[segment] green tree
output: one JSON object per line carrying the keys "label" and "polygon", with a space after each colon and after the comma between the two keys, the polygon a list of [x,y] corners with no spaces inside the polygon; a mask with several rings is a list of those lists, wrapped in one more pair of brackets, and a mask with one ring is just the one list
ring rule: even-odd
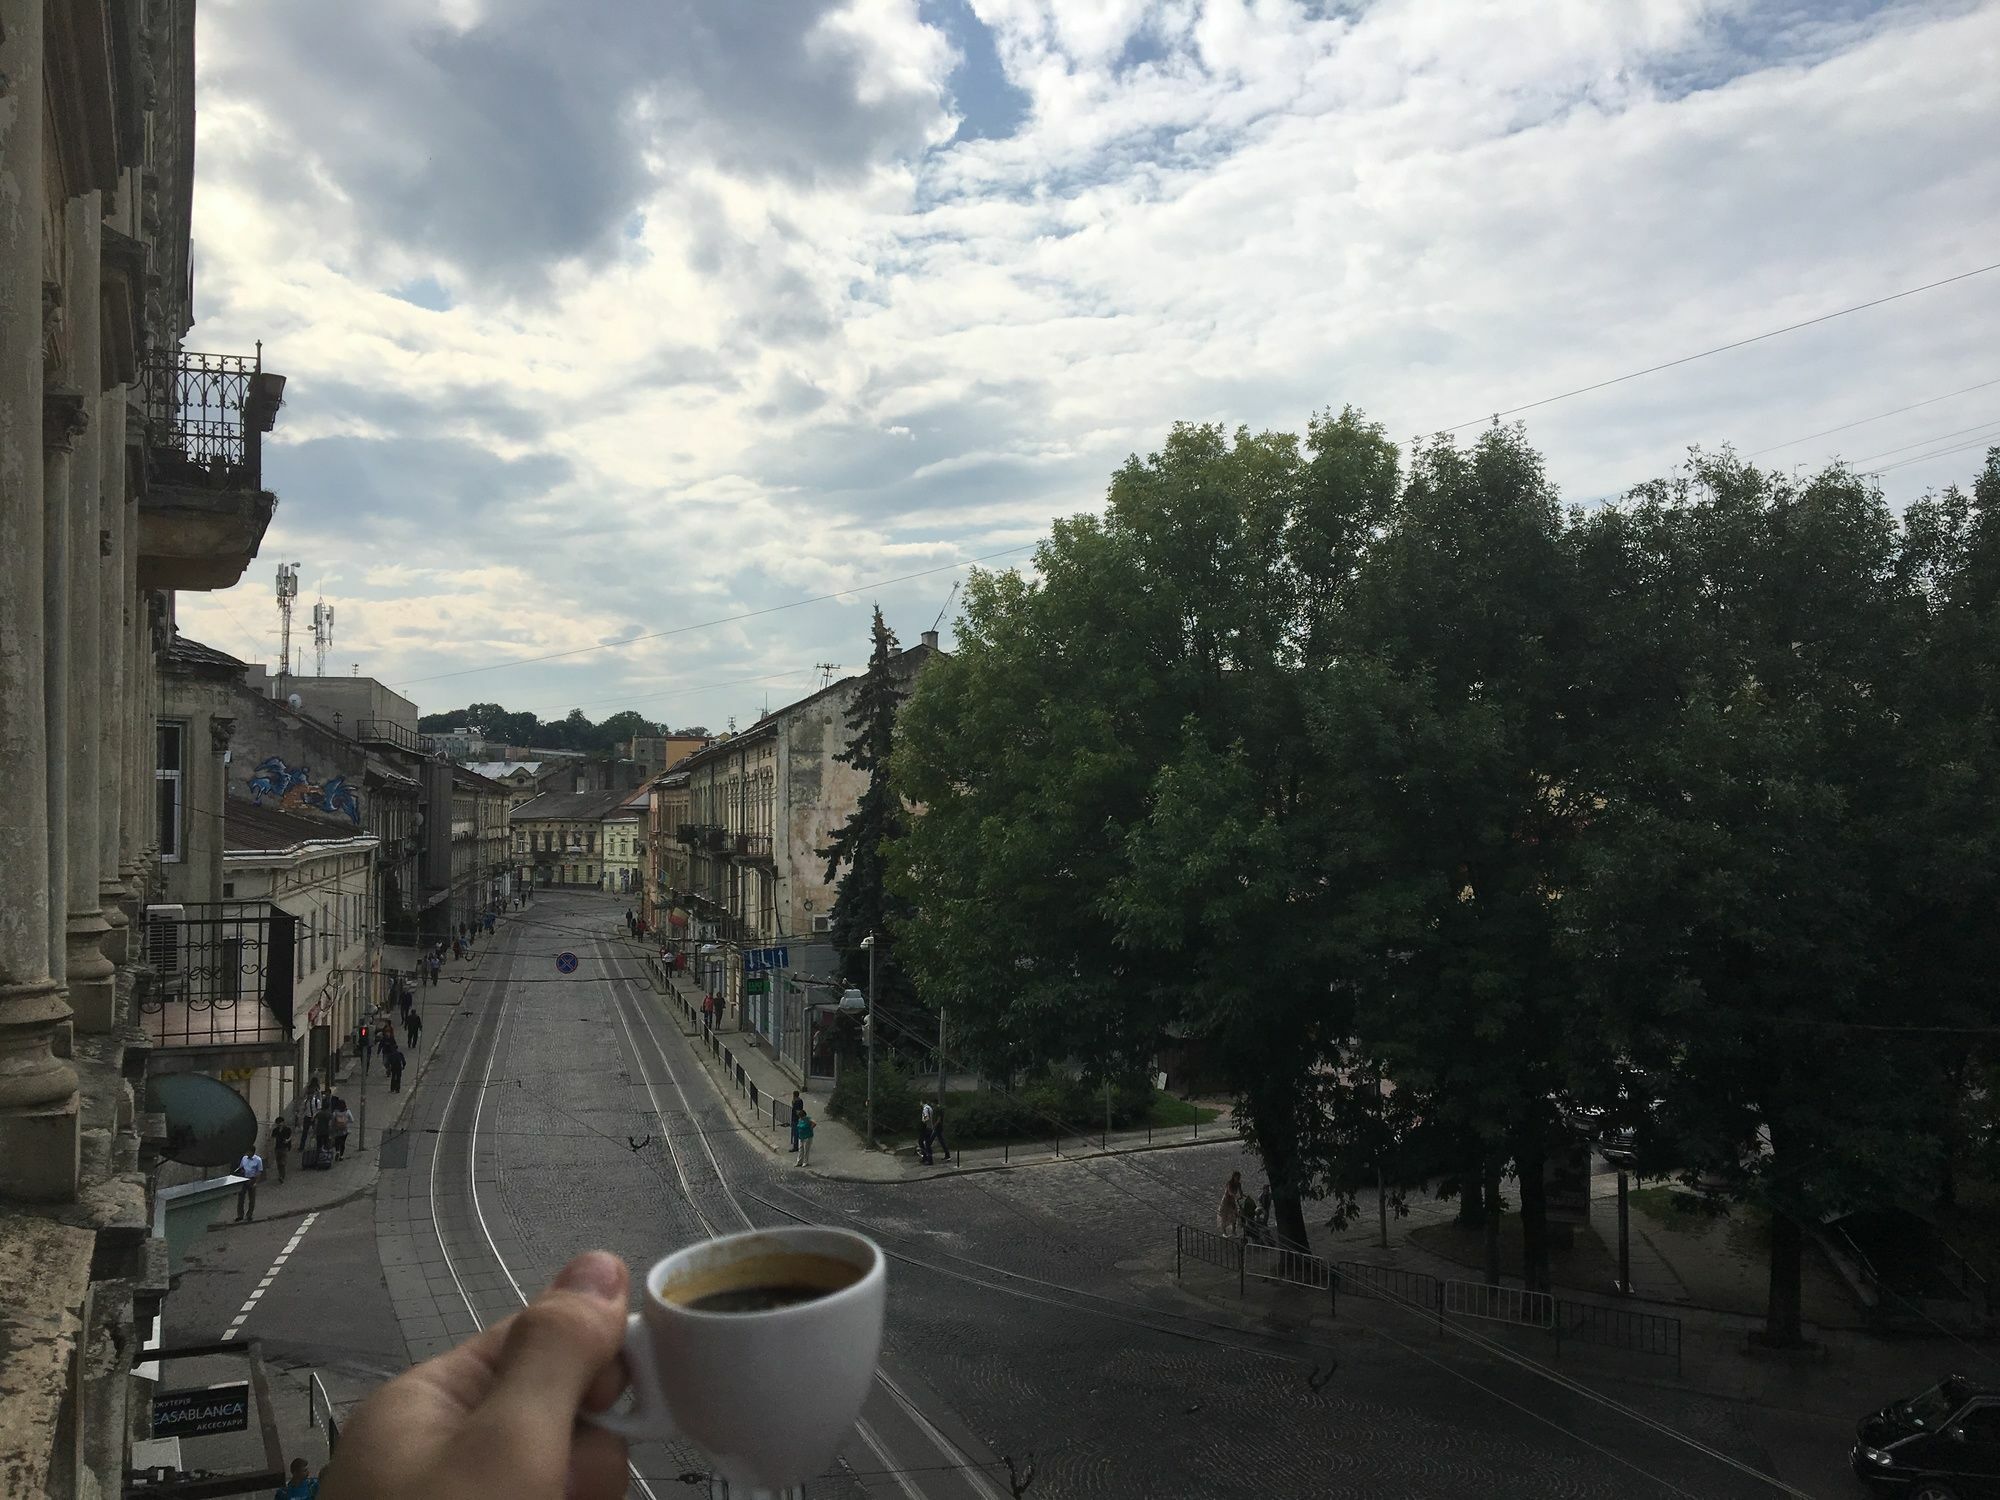
{"label": "green tree", "polygon": [[827,881],[839,883],[831,918],[831,940],[840,957],[841,972],[851,985],[866,986],[871,962],[862,940],[874,935],[875,1001],[878,1021],[909,1026],[916,1018],[910,985],[895,957],[895,928],[908,908],[890,889],[885,878],[885,848],[905,830],[904,810],[892,770],[898,708],[905,698],[892,672],[898,644],[877,606],[873,615],[870,659],[844,719],[851,733],[847,747],[834,758],[869,778],[856,807],[820,855],[827,860]]}
{"label": "green tree", "polygon": [[1036,557],[1037,580],[979,574],[970,581],[954,660],[927,675],[905,712],[897,764],[907,794],[927,809],[896,848],[897,885],[916,906],[903,949],[926,997],[950,1006],[956,1027],[987,1065],[1013,1073],[1064,1062],[1107,1082],[1143,1072],[1166,1043],[1199,1044],[1238,1097],[1239,1119],[1267,1165],[1282,1232],[1303,1239],[1302,1201],[1323,1191],[1336,1147],[1323,1097],[1343,1034],[1327,998],[1355,938],[1345,905],[1365,860],[1328,847],[1309,678],[1336,655],[1339,592],[1395,487],[1396,453],[1378,429],[1351,411],[1314,420],[1303,454],[1295,436],[1177,425],[1158,454],[1128,462],[1114,478],[1106,516],[1060,520]]}
{"label": "green tree", "polygon": [[1895,1201],[1924,1179],[1923,1048],[1890,1030],[1909,1002],[1884,966],[1905,901],[1894,888],[1909,866],[1916,725],[1898,711],[1898,680],[1919,643],[1895,525],[1877,493],[1838,467],[1799,485],[1724,456],[1696,456],[1685,476],[1644,493],[1625,535],[1665,622],[1634,640],[1628,670],[1647,673],[1650,701],[1636,711],[1614,757],[1600,757],[1591,828],[1568,896],[1574,944],[1645,1092],[1655,1148],[1695,1183],[1767,1212],[1773,1226],[1766,1336],[1779,1343],[1801,1338],[1801,1248],[1808,1227],[1850,1207]]}

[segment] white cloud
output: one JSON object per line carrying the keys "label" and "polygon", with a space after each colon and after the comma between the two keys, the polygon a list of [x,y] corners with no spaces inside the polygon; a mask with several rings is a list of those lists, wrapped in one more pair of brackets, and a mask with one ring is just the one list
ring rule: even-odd
{"label": "white cloud", "polygon": [[[1299,429],[1315,407],[1354,401],[1404,437],[1983,263],[2000,225],[2000,181],[1987,168],[2000,91],[2000,10],[1713,4],[1390,0],[1349,14],[1275,0],[974,0],[1026,116],[1005,139],[950,140],[964,54],[905,0],[801,8],[767,30],[742,19],[654,58],[655,10],[605,13],[600,37],[578,37],[537,0],[430,8],[373,0],[343,12],[344,34],[243,2],[204,7],[195,347],[239,348],[258,338],[291,385],[266,468],[284,500],[266,553],[346,565],[340,655],[393,682],[746,611],[1018,543],[1056,514],[1096,506],[1112,468],[1184,417]],[[1990,377],[1998,275],[1534,413],[1530,427],[1570,494],[1593,495],[1657,471],[1691,442],[1761,445]],[[426,705],[604,699],[773,673],[863,649],[868,596],[415,690]],[[270,613],[263,563],[238,598],[184,609],[232,649]],[[1969,424],[1985,411],[1975,396],[1865,429],[1854,455]],[[943,574],[884,592],[895,625],[923,629],[950,585]],[[763,685],[703,688],[690,715],[750,711]],[[1964,457],[1892,472],[1892,497],[1970,468]],[[1839,449],[1840,435],[1783,456],[1811,463]],[[441,288],[449,306],[416,306],[410,287]]]}

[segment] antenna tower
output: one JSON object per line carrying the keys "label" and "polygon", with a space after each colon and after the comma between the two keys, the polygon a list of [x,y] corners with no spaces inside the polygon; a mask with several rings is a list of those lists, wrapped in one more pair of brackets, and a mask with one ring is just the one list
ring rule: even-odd
{"label": "antenna tower", "polygon": [[822,662],[814,664],[819,673],[819,680],[818,687],[824,688],[830,684],[833,679],[833,674],[838,670],[839,664],[830,662]]}
{"label": "antenna tower", "polygon": [[281,617],[281,642],[279,676],[281,680],[290,673],[291,652],[290,639],[293,604],[298,592],[297,574],[298,563],[280,563],[276,577],[276,598]]}
{"label": "antenna tower", "polygon": [[315,603],[313,610],[313,629],[317,676],[324,676],[326,661],[333,640],[335,612],[334,607],[321,601]]}

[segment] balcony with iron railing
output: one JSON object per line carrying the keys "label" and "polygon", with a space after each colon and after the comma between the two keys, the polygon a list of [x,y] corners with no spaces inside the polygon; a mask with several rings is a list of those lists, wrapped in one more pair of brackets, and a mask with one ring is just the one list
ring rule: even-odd
{"label": "balcony with iron railing", "polygon": [[387,745],[414,755],[429,757],[435,753],[435,745],[431,737],[422,735],[405,725],[392,720],[373,718],[362,718],[355,723],[355,735],[358,740]]}
{"label": "balcony with iron railing", "polygon": [[219,590],[235,584],[256,554],[276,503],[262,484],[261,437],[273,429],[282,400],[284,377],[262,369],[260,345],[256,356],[201,354],[168,347],[149,354],[142,371],[147,435],[146,487],[139,508],[139,584],[144,588]]}
{"label": "balcony with iron railing", "polygon": [[734,835],[734,852],[736,857],[752,863],[770,865],[774,863],[772,834],[766,833],[740,832]]}
{"label": "balcony with iron railing", "polygon": [[143,960],[138,989],[139,1018],[163,1061],[172,1066],[166,1054],[178,1050],[224,1053],[246,1066],[281,1063],[293,1060],[293,1008],[297,937],[295,917],[267,904],[234,902],[145,907],[139,935]]}

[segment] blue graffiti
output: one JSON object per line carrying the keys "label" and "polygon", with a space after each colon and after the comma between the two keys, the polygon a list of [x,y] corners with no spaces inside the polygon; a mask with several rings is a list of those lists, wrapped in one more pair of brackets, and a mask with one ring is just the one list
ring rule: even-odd
{"label": "blue graffiti", "polygon": [[261,762],[247,783],[253,802],[261,806],[265,797],[273,798],[280,809],[295,810],[302,807],[334,815],[344,814],[357,827],[361,822],[357,797],[341,775],[334,777],[322,785],[311,781],[309,769],[288,767],[280,757],[272,756]]}

